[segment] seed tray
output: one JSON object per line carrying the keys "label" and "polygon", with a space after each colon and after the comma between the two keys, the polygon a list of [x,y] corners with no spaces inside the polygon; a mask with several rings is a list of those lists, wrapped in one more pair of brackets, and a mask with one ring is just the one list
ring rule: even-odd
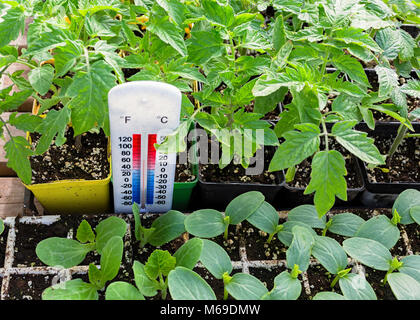
{"label": "seed tray", "polygon": [[[16,275],[26,276],[35,275],[43,275],[52,277],[51,285],[55,283],[71,280],[74,276],[87,274],[89,265],[81,265],[66,269],[39,265],[20,267],[13,266],[16,240],[16,234],[20,224],[41,225],[50,225],[61,220],[61,216],[55,215],[53,216],[38,216],[10,217],[6,218],[4,222],[8,229],[4,266],[0,271],[0,277],[2,281],[0,299],[5,300],[9,300],[10,280],[11,276]],[[233,269],[240,270],[245,273],[250,273],[250,269],[266,269],[267,271],[277,267],[286,267],[286,259],[272,260],[248,260],[245,239],[240,244],[239,251],[240,261],[232,261]],[[131,245],[132,241],[131,227],[128,227],[124,240],[125,246],[124,250],[123,263],[131,267],[133,254]],[[411,243],[403,226],[400,226],[402,242],[408,255],[413,255]],[[303,272],[301,276],[303,287],[303,292],[308,296],[312,296],[311,287],[307,272]],[[348,258],[349,264],[353,269],[352,271],[360,274],[364,274],[364,267],[351,258]],[[129,226],[134,226],[134,219],[132,214],[127,215],[116,215],[126,221]],[[315,259],[311,257],[310,266],[320,266],[319,262]],[[72,228],[68,230],[67,237],[72,239],[75,232]],[[287,218],[287,211],[280,211],[279,216],[283,219]],[[377,210],[372,210],[368,213],[370,217],[378,214]],[[112,215],[107,214],[98,216],[102,220]],[[187,233],[182,237],[185,243],[189,238]],[[203,268],[203,265],[199,262],[196,267]],[[156,216],[151,214],[146,214],[145,217]],[[326,214],[332,216],[334,212]],[[26,299],[31,299],[31,297],[26,297]]]}

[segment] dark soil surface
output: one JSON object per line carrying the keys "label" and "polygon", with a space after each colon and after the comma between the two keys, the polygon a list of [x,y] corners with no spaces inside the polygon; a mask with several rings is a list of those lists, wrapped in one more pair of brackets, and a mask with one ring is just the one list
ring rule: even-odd
{"label": "dark soil surface", "polygon": [[5,225],[4,231],[3,232],[0,236],[0,267],[1,269],[4,265],[5,257],[7,242],[9,227]]}
{"label": "dark soil surface", "polygon": [[[93,133],[83,133],[81,139],[81,149],[77,150],[73,134],[73,130],[70,126],[66,132],[65,136],[67,139],[66,143],[59,147],[54,144],[42,155],[30,157],[33,176],[32,183],[44,183],[61,180],[70,179],[100,180],[108,177],[110,168],[107,155],[107,148],[108,140],[102,130],[99,134]],[[33,149],[35,148],[40,138],[39,134],[33,133],[31,136]]]}
{"label": "dark soil surface", "polygon": [[43,240],[52,237],[67,237],[69,226],[64,221],[59,221],[49,226],[47,225],[39,225],[19,223],[17,224],[15,250],[13,266],[18,267],[25,266],[29,267],[36,266],[46,266],[38,258],[36,254],[35,249],[38,243]]}
{"label": "dark soil surface", "polygon": [[273,289],[274,285],[274,280],[276,276],[277,276],[284,271],[287,270],[285,266],[274,266],[268,269],[264,268],[256,268],[250,267],[249,269],[249,273],[259,279],[266,287],[269,291]]}
{"label": "dark soil surface", "polygon": [[396,299],[389,285],[390,284],[383,285],[382,281],[387,273],[384,271],[375,270],[371,268],[365,266],[365,271],[366,279],[372,287],[374,290],[379,301],[380,300],[396,300]]}
{"label": "dark soil surface", "polygon": [[[213,290],[216,296],[217,300],[223,300],[224,294],[224,287],[223,280],[221,279],[216,279],[207,269],[200,267],[196,267],[192,270],[200,275],[211,287]],[[233,269],[230,275],[232,276],[234,274],[241,272],[241,270],[237,269]],[[235,300],[229,295],[227,301],[228,300]]]}
{"label": "dark soil surface", "polygon": [[213,238],[208,239],[211,240],[218,244],[227,252],[231,259],[231,261],[241,261],[240,252],[239,253],[240,241],[241,241],[240,237],[237,232],[231,231],[234,230],[234,226],[229,226],[228,238],[226,241],[223,236],[223,235]]}
{"label": "dark soil surface", "polygon": [[191,182],[195,180],[196,179],[196,175],[194,175],[192,169],[191,164],[176,164],[175,179],[174,181],[177,182]]}
{"label": "dark soil surface", "polygon": [[9,288],[9,293],[7,297],[8,300],[41,300],[42,292],[47,288],[51,286],[55,282],[59,280],[52,275],[11,275],[10,279]]}
{"label": "dark soil surface", "polygon": [[412,248],[413,254],[419,255],[420,253],[420,226],[416,223],[411,223],[413,224],[405,225],[404,227],[411,245],[411,250]]}
{"label": "dark soil surface", "polygon": [[[270,244],[266,243],[268,238],[268,234],[266,234],[249,223],[245,221],[246,222],[242,222],[241,235],[244,239],[247,257],[247,261],[264,260],[277,260],[286,259],[286,251],[287,249],[282,242],[278,241],[277,236],[274,236]],[[287,220],[281,219],[279,223],[283,223]]]}
{"label": "dark soil surface", "polygon": [[[310,266],[307,271],[307,275],[310,286],[311,294],[310,298],[312,299],[317,293],[324,291],[333,291],[341,294],[338,283],[336,285],[333,290],[331,287],[331,284],[335,276],[330,274],[325,268],[320,265]],[[307,294],[303,292],[303,296]]]}
{"label": "dark soil surface", "polygon": [[[385,168],[385,170],[379,168],[371,169],[367,169],[368,178],[371,183],[382,183],[405,182],[409,182],[418,183],[420,180],[420,138],[405,138],[391,159],[389,165],[383,166],[380,168]],[[386,154],[390,150],[393,140],[391,137],[374,136],[376,145],[382,154]]]}
{"label": "dark soil surface", "polygon": [[[218,164],[211,164],[209,158],[209,164],[200,164],[200,169],[199,174],[201,179],[206,182],[236,182],[249,183],[262,184],[275,185],[280,182],[278,177],[276,174],[268,172],[269,164],[274,154],[274,149],[265,147],[264,150],[264,173],[257,175],[252,175],[246,174],[246,170],[239,164],[235,164],[232,162],[221,170]],[[209,145],[209,151],[211,150]],[[253,165],[249,166],[253,168]]]}
{"label": "dark soil surface", "polygon": [[[363,183],[362,178],[358,171],[356,159],[348,152],[336,142],[330,140],[330,150],[336,150],[340,152],[344,157],[346,162],[346,166],[347,174],[345,178],[347,182],[347,189],[357,189],[362,187]],[[305,189],[309,185],[311,177],[310,178],[311,170],[311,162],[312,160],[308,158],[296,167],[295,177],[293,181],[286,183],[290,186],[296,188]],[[321,148],[322,151],[322,145]]]}

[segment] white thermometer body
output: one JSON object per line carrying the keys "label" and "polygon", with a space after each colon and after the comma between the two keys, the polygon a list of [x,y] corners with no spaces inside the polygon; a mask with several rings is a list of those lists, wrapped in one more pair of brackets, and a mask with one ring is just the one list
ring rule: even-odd
{"label": "white thermometer body", "polygon": [[111,141],[114,201],[114,208],[116,213],[131,213],[133,201],[138,204],[142,212],[168,212],[172,206],[173,189],[175,173],[176,153],[161,153],[155,149],[154,144],[162,142],[179,124],[181,104],[181,92],[174,86],[164,83],[152,81],[135,81],[119,85],[111,89],[108,95]]}

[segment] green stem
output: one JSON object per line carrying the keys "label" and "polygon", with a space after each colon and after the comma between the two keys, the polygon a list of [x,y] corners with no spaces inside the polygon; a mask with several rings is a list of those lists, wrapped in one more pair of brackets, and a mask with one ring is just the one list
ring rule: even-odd
{"label": "green stem", "polygon": [[406,138],[420,138],[420,134],[407,134],[403,137]]}
{"label": "green stem", "polygon": [[27,66],[31,68],[36,68],[37,66],[26,61],[19,59],[15,61],[17,62],[16,63],[22,64]]}
{"label": "green stem", "polygon": [[399,146],[402,142],[408,130],[408,128],[404,125],[402,123],[398,129],[398,132],[396,138],[395,138],[391,147],[388,153],[387,161],[386,162],[389,167],[392,157],[397,150]]}
{"label": "green stem", "polygon": [[340,278],[339,275],[336,275],[331,284],[331,288],[334,288],[336,284]]}
{"label": "green stem", "polygon": [[328,133],[326,125],[325,120],[326,119],[322,118],[321,123],[322,123],[324,139],[325,141],[325,145],[326,151],[330,151],[329,150]]}
{"label": "green stem", "polygon": [[227,300],[228,296],[228,290],[227,292],[226,288],[224,288],[224,295],[223,300]]}
{"label": "green stem", "polygon": [[227,240],[228,238],[228,230],[229,224],[227,224],[225,228],[224,235],[224,239]]}
{"label": "green stem", "polygon": [[270,234],[267,240],[267,243],[270,244],[273,238],[276,233],[277,232],[274,232]]}

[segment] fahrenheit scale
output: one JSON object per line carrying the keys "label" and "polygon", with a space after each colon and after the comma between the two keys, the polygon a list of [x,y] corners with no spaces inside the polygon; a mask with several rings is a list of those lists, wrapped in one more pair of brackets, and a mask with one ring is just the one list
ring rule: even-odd
{"label": "fahrenheit scale", "polygon": [[115,213],[131,213],[133,201],[137,203],[143,212],[165,212],[171,209],[172,203],[176,158],[176,153],[162,153],[156,150],[154,144],[163,142],[166,136],[174,130],[179,124],[181,104],[181,92],[174,86],[164,83],[152,81],[135,81],[119,85],[111,89],[108,96],[111,140],[114,201]]}

